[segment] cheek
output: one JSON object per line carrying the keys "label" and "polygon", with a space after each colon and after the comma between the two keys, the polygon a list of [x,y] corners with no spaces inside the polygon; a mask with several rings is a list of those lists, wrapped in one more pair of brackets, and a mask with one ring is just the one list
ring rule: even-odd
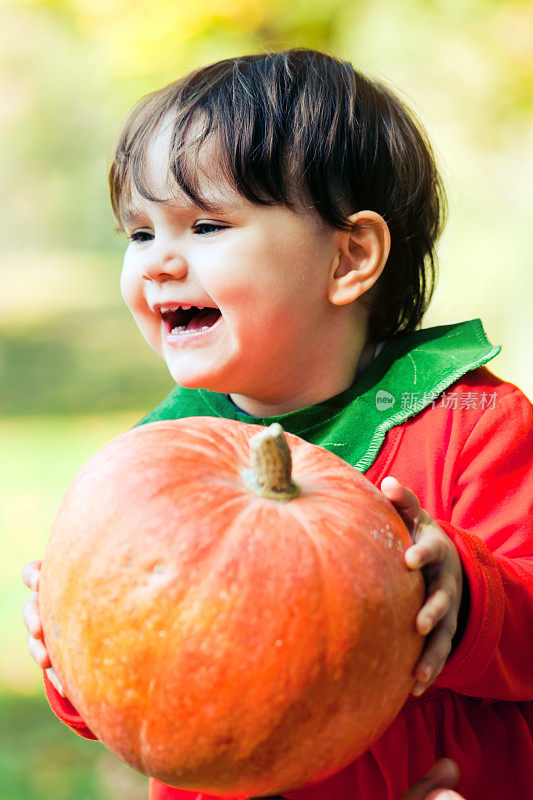
{"label": "cheek", "polygon": [[145,299],[143,282],[138,276],[138,272],[130,265],[125,261],[121,274],[120,281],[120,289],[123,298],[138,327],[152,347],[156,348],[156,343],[159,344],[159,335],[161,323],[160,318],[155,316],[150,310]]}
{"label": "cheek", "polygon": [[120,288],[122,296],[129,309],[135,316],[146,311],[147,307],[143,291],[143,283],[139,276],[138,272],[129,261],[125,258],[120,279]]}
{"label": "cheek", "polygon": [[125,258],[123,265],[120,278],[120,288],[122,296],[129,309],[132,310],[132,303],[135,295],[134,288],[133,271],[130,267],[126,259]]}

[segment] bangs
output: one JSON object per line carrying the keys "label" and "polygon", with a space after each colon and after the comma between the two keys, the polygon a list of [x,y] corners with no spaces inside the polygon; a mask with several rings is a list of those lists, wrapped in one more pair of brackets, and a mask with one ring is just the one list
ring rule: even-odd
{"label": "bangs", "polygon": [[[290,121],[293,117],[283,87],[279,86],[276,94],[268,93],[265,86],[250,85],[244,70],[237,69],[232,61],[227,61],[227,72],[222,72],[218,64],[216,80],[204,74],[201,86],[197,85],[198,73],[192,75],[142,99],[127,119],[118,143],[110,173],[111,201],[116,218],[123,228],[124,211],[133,204],[133,191],[151,202],[172,203],[180,193],[197,206],[207,211],[212,207],[209,191],[204,191],[211,183],[225,184],[251,202],[262,205],[280,204],[291,207],[311,203],[300,166],[302,158]],[[166,198],[156,195],[151,184],[147,166],[150,145],[167,124],[170,130],[166,184],[168,191]]]}

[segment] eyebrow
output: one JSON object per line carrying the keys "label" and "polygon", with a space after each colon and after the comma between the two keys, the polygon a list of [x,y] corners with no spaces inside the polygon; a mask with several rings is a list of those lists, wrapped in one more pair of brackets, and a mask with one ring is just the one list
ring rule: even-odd
{"label": "eyebrow", "polygon": [[[188,205],[179,206],[179,209],[185,214],[196,212],[202,213],[210,213],[234,211],[242,210],[244,206],[244,201],[234,200],[229,200],[222,197],[216,197],[209,201],[206,199],[206,207],[203,209],[192,202]],[[129,205],[121,210],[121,216],[124,223],[133,223],[145,214],[142,210],[134,206]],[[167,203],[164,202],[160,205],[173,205],[171,200]]]}
{"label": "eyebrow", "polygon": [[131,223],[135,221],[142,216],[142,212],[138,209],[128,206],[128,207],[121,209],[120,215],[124,223]]}
{"label": "eyebrow", "polygon": [[[170,206],[175,205],[176,209],[184,214],[217,212],[242,211],[246,201],[242,198],[231,199],[219,196],[216,196],[211,199],[205,199],[205,208],[201,208],[193,202],[178,205],[173,198],[169,198],[168,201],[159,201],[162,206],[166,205]],[[134,222],[146,213],[136,206],[128,204],[121,210],[122,221],[131,223]]]}

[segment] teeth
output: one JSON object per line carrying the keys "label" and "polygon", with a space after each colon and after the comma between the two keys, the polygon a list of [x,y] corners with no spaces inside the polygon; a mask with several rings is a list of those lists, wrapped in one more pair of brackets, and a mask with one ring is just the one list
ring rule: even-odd
{"label": "teeth", "polygon": [[[158,307],[161,314],[177,311],[179,309],[185,310],[189,310],[193,307],[192,305],[172,304],[172,305],[162,306]],[[206,307],[200,305],[196,307],[200,310],[202,310]]]}
{"label": "teeth", "polygon": [[187,331],[187,327],[184,325],[174,327],[171,331],[171,334],[176,334],[180,335],[180,334],[196,332],[208,330],[210,326],[203,326],[193,331]]}

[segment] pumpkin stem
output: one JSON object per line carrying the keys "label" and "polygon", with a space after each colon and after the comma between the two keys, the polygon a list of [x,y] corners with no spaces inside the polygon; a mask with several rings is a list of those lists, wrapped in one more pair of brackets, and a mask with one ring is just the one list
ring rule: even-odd
{"label": "pumpkin stem", "polygon": [[299,492],[299,487],[291,478],[292,461],[289,447],[280,423],[274,423],[259,433],[253,436],[250,442],[250,450],[251,462],[250,469],[243,470],[242,477],[248,488],[262,497],[282,501],[287,501],[296,497]]}

